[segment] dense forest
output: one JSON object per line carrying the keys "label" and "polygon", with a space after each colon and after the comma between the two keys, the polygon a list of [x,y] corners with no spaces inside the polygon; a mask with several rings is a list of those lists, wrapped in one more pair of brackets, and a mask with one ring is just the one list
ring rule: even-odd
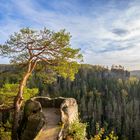
{"label": "dense forest", "polygon": [[[96,124],[98,123],[100,127],[104,128],[106,134],[109,134],[112,130],[118,135],[119,139],[126,140],[124,139],[136,140],[140,139],[140,93],[139,95],[140,87],[140,82],[138,78],[130,76],[130,72],[126,71],[122,66],[112,66],[111,70],[107,67],[87,65],[81,65],[78,72],[75,76],[75,80],[71,81],[68,79],[61,78],[60,76],[57,76],[57,80],[52,83],[47,83],[38,75],[36,71],[34,71],[28,83],[28,88],[38,88],[40,96],[46,96],[55,97],[59,96],[68,97],[72,97],[76,98],[79,106],[79,113],[80,117],[83,122],[87,122],[87,130],[88,138],[96,133]],[[0,86],[2,89],[4,85],[8,83],[11,84],[16,84],[20,79],[20,73],[17,67],[13,66],[6,65],[1,65],[0,72]]]}

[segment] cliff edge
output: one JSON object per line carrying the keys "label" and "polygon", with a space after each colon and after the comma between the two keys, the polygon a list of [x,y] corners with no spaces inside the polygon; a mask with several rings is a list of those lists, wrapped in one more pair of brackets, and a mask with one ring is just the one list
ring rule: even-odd
{"label": "cliff edge", "polygon": [[76,100],[73,98],[66,98],[60,97],[56,98],[40,97],[34,97],[26,102],[25,104],[24,111],[22,119],[20,123],[19,132],[19,138],[22,140],[61,140],[67,135],[67,131],[66,131],[70,124],[76,120],[78,120],[78,106]]}

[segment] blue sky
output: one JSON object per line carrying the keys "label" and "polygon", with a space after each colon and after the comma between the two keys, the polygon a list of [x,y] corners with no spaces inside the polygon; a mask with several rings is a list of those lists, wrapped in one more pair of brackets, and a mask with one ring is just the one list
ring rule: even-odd
{"label": "blue sky", "polygon": [[[77,48],[81,48],[84,58],[84,63],[106,65],[110,66],[113,64],[120,64],[124,66],[129,70],[136,69],[140,69],[140,0],[0,0],[0,43],[4,43],[8,38],[9,35],[23,27],[30,27],[36,29],[40,29],[45,26],[49,29],[57,31],[64,28],[71,33],[72,37],[71,41],[72,47]],[[0,56],[0,64],[8,63],[8,59],[2,58]]]}

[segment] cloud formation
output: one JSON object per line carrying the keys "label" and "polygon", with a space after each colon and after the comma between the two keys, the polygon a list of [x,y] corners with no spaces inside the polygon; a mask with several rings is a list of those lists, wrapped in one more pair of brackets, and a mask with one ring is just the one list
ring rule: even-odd
{"label": "cloud formation", "polygon": [[[41,1],[33,0],[26,0],[22,1],[16,0],[7,0],[6,2],[3,0],[0,3],[0,8],[2,9],[0,13],[0,42],[4,42],[8,37],[12,33],[16,31],[25,26],[40,29],[45,26],[48,28],[56,31],[64,28],[71,33],[72,37],[71,42],[72,46],[76,48],[80,48],[84,56],[84,63],[95,64],[109,65],[110,66],[113,64],[120,64],[124,66],[129,69],[140,69],[140,54],[139,56],[140,48],[140,0],[120,0],[122,1],[114,0],[91,0],[87,1],[81,0],[73,0],[69,1],[63,0],[60,1],[56,0],[39,0]],[[1,64],[5,62],[0,59]]]}

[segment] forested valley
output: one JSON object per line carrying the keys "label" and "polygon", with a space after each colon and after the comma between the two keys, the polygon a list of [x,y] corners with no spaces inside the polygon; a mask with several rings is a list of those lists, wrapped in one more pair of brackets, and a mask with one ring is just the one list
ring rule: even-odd
{"label": "forested valley", "polygon": [[[79,114],[81,121],[87,123],[87,130],[88,138],[96,134],[96,128],[98,124],[100,127],[105,129],[105,133],[108,134],[112,131],[114,131],[120,139],[124,140],[128,139],[132,140],[136,140],[140,139],[140,92],[139,94],[140,88],[140,80],[136,77],[131,77],[130,72],[126,71],[122,66],[112,66],[111,70],[106,67],[83,64],[80,67],[78,72],[75,76],[75,79],[72,81],[68,79],[61,78],[59,75],[53,83],[47,83],[39,76],[37,71],[34,71],[30,79],[27,84],[27,88],[38,88],[40,96],[59,97],[59,96],[68,97],[73,97],[77,99],[79,110]],[[21,72],[17,67],[10,65],[0,65],[0,82],[1,80],[0,86],[1,90],[6,84],[16,85],[19,81]],[[44,76],[48,73],[52,73],[46,70],[41,75]],[[3,120],[7,119],[5,117]],[[49,76],[49,74],[46,75]],[[2,103],[2,97],[1,100]]]}

